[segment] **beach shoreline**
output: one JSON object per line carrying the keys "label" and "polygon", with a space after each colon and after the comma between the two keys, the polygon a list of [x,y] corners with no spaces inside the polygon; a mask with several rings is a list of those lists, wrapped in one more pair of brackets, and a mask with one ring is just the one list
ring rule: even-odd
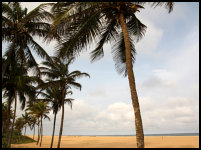
{"label": "beach shoreline", "polygon": [[[70,135],[72,136],[62,136],[61,143],[61,148],[136,148],[136,137],[134,136],[76,136]],[[145,148],[199,148],[199,136],[145,136]],[[23,144],[12,144],[11,147],[14,148],[40,148],[40,146],[35,144],[37,143],[35,142],[31,143]],[[50,146],[52,136],[43,136],[42,144],[41,148],[49,148]],[[54,136],[54,141],[53,148],[57,147],[58,140],[58,136]],[[33,138],[33,135],[29,135],[29,137]],[[35,136],[35,141],[37,138],[37,136]]]}

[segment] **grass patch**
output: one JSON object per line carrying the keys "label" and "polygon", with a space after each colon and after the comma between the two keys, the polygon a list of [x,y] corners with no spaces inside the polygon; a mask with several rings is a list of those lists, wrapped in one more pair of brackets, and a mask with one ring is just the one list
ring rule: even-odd
{"label": "grass patch", "polygon": [[[15,131],[14,131],[12,135],[12,139],[11,144],[24,144],[29,143],[36,142],[36,141],[29,137],[25,136],[22,135]],[[5,148],[6,146],[5,141],[6,141],[5,137],[5,133],[2,137],[2,148]]]}
{"label": "grass patch", "polygon": [[29,143],[36,142],[36,141],[29,137],[21,135],[17,135],[17,136],[12,137],[12,144],[24,144]]}

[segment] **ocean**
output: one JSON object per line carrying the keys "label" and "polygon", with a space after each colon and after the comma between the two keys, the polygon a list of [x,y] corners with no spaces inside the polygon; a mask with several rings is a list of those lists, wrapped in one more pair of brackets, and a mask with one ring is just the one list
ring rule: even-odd
{"label": "ocean", "polygon": [[[146,134],[143,136],[199,136],[199,133],[167,133],[169,134],[166,133],[164,134]],[[62,135],[65,136],[137,136],[135,135]]]}

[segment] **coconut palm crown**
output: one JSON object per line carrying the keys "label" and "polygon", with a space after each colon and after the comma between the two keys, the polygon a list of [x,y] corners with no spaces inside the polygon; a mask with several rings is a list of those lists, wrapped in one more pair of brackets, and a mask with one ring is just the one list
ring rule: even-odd
{"label": "coconut palm crown", "polygon": [[[38,65],[33,55],[33,51],[39,56],[43,58],[49,59],[50,61],[49,56],[43,48],[38,44],[34,38],[37,37],[45,39],[47,39],[47,35],[51,36],[48,33],[51,26],[49,23],[53,18],[53,16],[48,12],[45,9],[46,6],[43,4],[40,5],[31,11],[29,13],[26,7],[24,10],[19,2],[8,2],[10,3],[3,2],[2,5],[2,41],[8,43],[8,47],[5,53],[7,57],[6,61],[5,62],[2,66],[2,79],[3,77],[6,69],[11,60],[15,57],[19,59],[25,65],[32,67],[34,66],[36,71],[40,71],[37,67]],[[54,35],[55,40],[59,36]]]}

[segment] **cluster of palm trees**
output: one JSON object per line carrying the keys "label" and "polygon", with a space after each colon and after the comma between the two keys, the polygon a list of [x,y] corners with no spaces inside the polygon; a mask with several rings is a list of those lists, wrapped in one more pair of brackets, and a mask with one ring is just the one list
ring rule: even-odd
{"label": "cluster of palm trees", "polygon": [[[67,103],[72,107],[72,103],[73,99],[66,98],[66,95],[72,94],[71,88],[73,87],[81,89],[81,85],[75,81],[77,78],[90,75],[77,71],[69,72],[68,67],[86,46],[98,40],[96,48],[91,53],[91,60],[92,62],[103,57],[104,55],[103,45],[111,40],[113,44],[112,49],[113,58],[115,62],[115,66],[118,73],[128,76],[132,102],[134,110],[136,131],[137,147],[144,148],[144,136],[141,116],[140,111],[133,70],[133,65],[136,53],[135,47],[135,43],[139,41],[144,35],[147,27],[137,18],[135,14],[140,11],[147,2],[63,2],[41,4],[30,12],[22,8],[20,2],[9,2],[7,3],[2,3],[2,42],[8,42],[8,47],[2,60],[2,90],[4,90],[4,95],[8,103],[8,112],[11,110],[11,103],[15,101],[13,120],[12,124],[10,120],[12,116],[8,113],[6,124],[9,128],[11,123],[12,125],[11,130],[7,129],[6,134],[8,147],[10,147],[10,130],[12,134],[14,123],[16,122],[20,123],[19,117],[15,122],[17,100],[19,99],[23,110],[27,104],[27,114],[36,119],[32,125],[35,134],[35,124],[38,124],[38,142],[42,143],[42,131],[43,133],[42,122],[43,118],[48,118],[47,115],[51,109],[55,115],[52,137],[51,146],[53,145],[56,117],[58,111],[62,108],[61,122],[59,135],[58,148],[60,147],[64,118],[64,104]],[[46,52],[33,38],[39,37],[48,42],[55,40],[58,42],[55,48],[55,53],[52,58]],[[173,2],[148,2],[153,7],[166,5],[164,6],[169,9],[169,14],[173,9]],[[40,67],[33,55],[33,51],[44,60]],[[36,74],[33,76],[29,76],[27,71],[31,69]],[[50,11],[47,11],[46,7],[51,7]]]}

